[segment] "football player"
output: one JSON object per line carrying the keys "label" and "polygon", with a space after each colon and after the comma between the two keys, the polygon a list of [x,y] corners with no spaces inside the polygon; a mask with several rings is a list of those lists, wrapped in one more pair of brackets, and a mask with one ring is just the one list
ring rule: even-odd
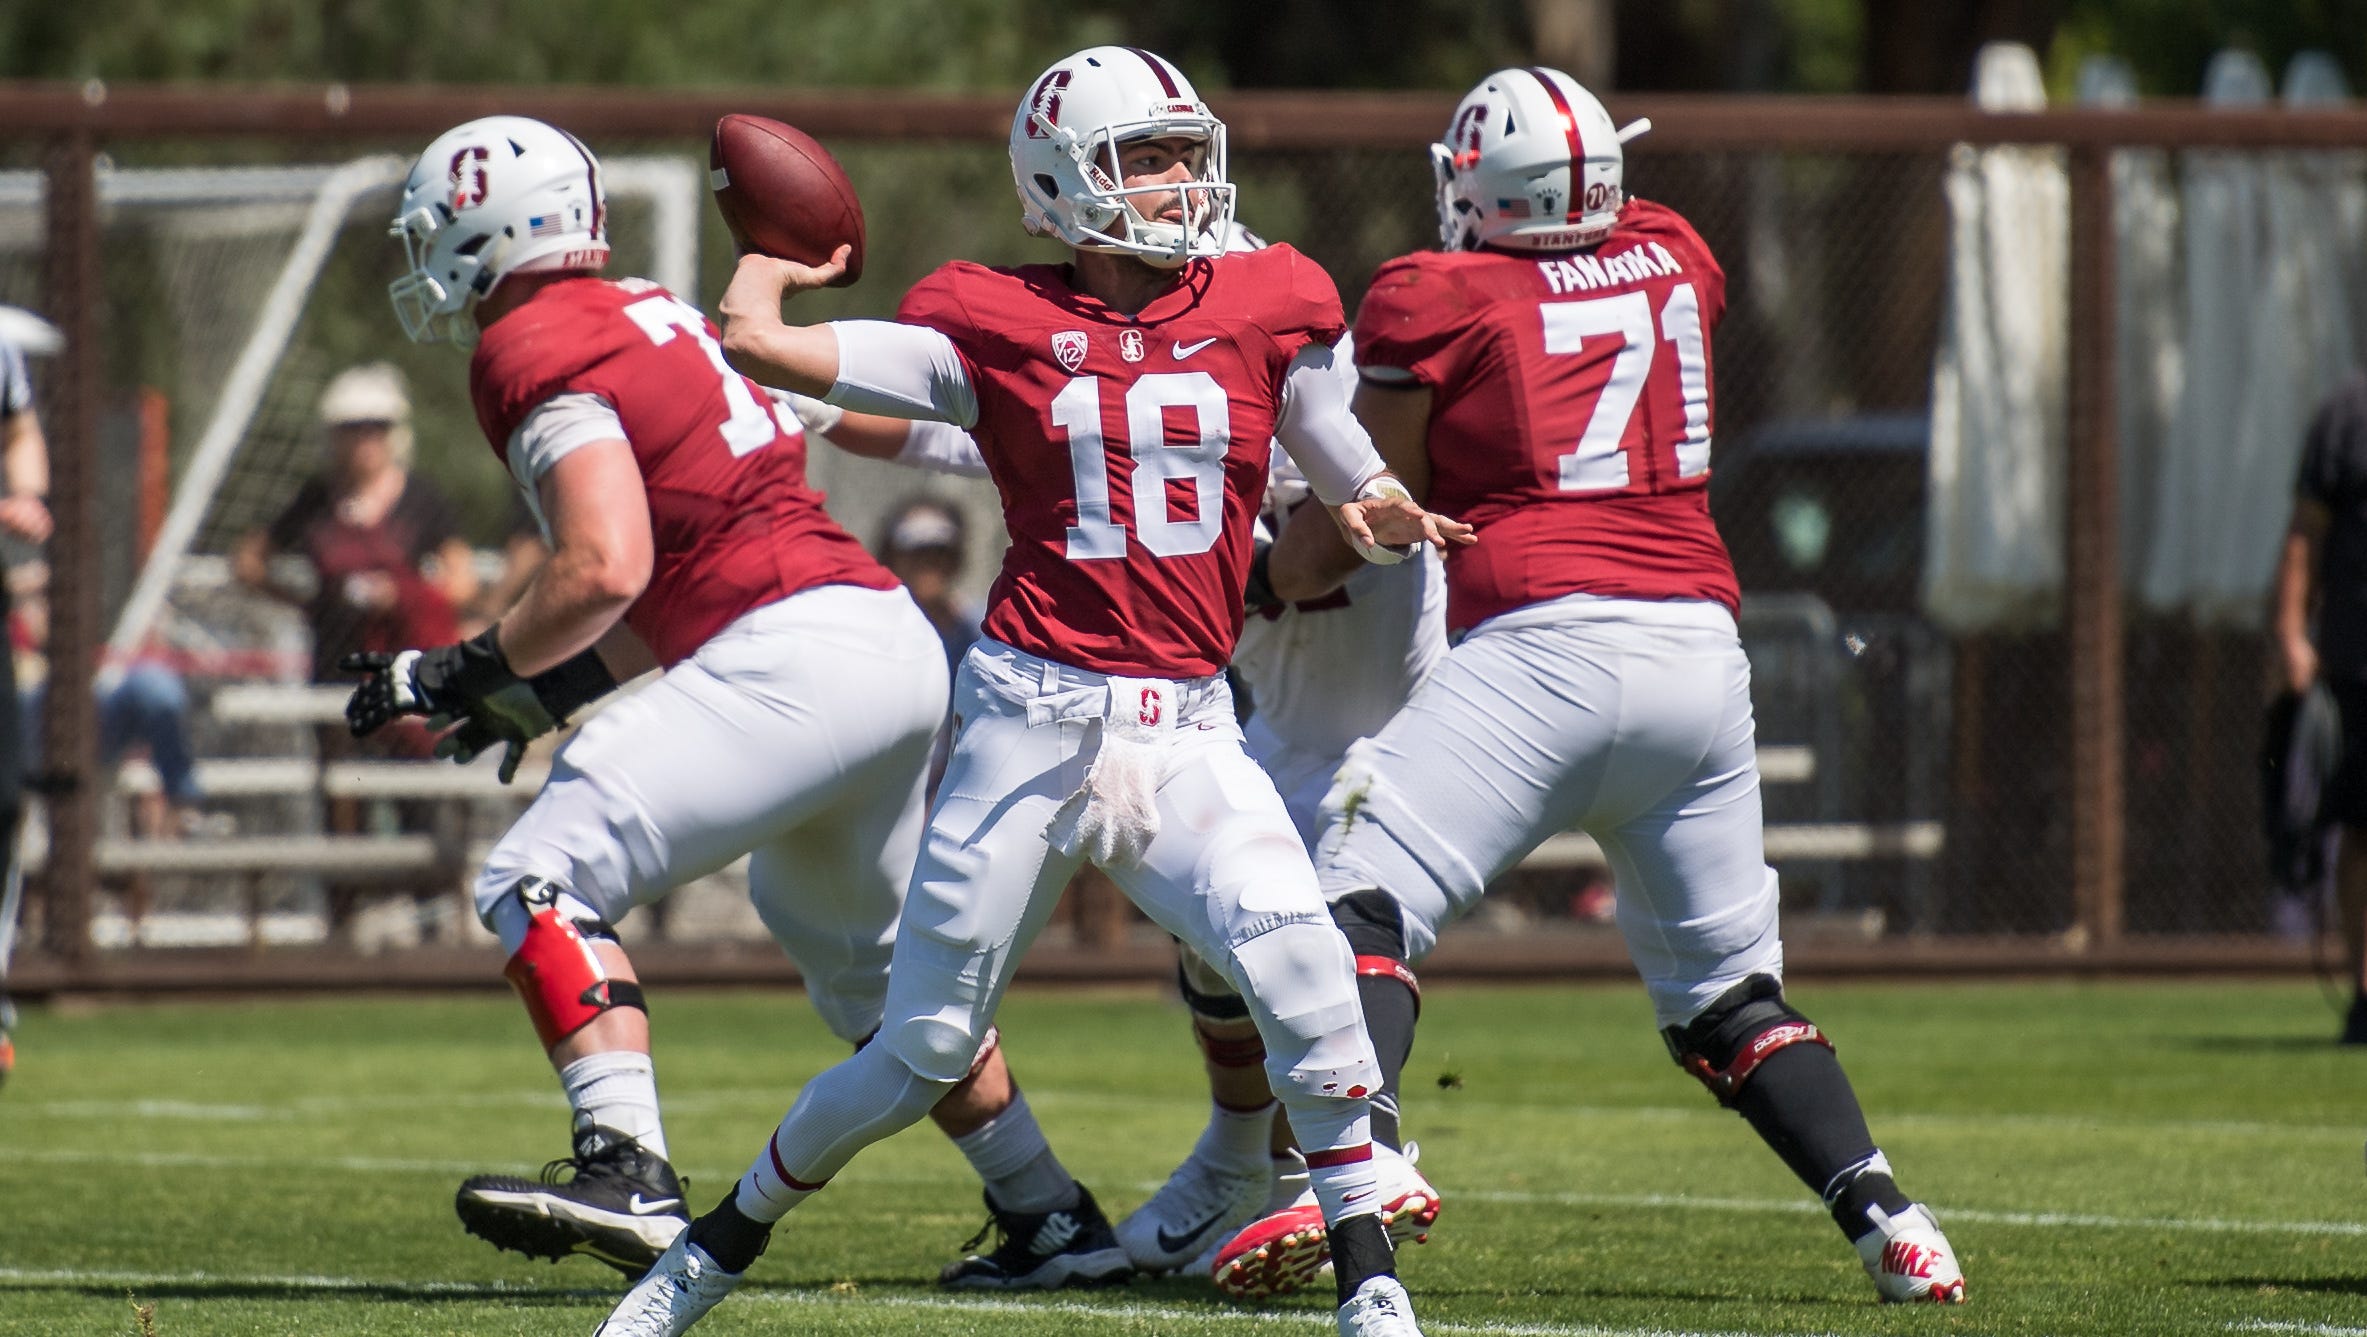
{"label": "football player", "polygon": [[[1322,541],[1359,567],[1328,590],[1336,574],[1286,552],[1279,563],[1282,579],[1307,578],[1310,597],[1296,601],[1274,588],[1275,538],[1311,499],[1306,481],[1284,453],[1276,452],[1255,528],[1245,602],[1249,613],[1231,663],[1255,704],[1243,728],[1245,749],[1273,780],[1301,840],[1311,848],[1322,828],[1321,801],[1349,746],[1381,729],[1445,651],[1443,574],[1433,551],[1397,565],[1367,565],[1329,533]],[[1178,983],[1210,1083],[1212,1109],[1198,1142],[1152,1198],[1117,1224],[1116,1237],[1137,1269],[1150,1273],[1189,1272],[1208,1277],[1219,1247],[1255,1218],[1293,1206],[1314,1206],[1305,1168],[1263,1072],[1264,1048],[1245,1003],[1223,975],[1179,943]],[[815,399],[784,395],[811,433],[849,452],[938,473],[984,478],[988,470],[973,438],[952,425],[850,414]],[[1440,1195],[1411,1165],[1413,1151],[1376,1138],[1384,1221],[1395,1239],[1420,1238],[1437,1216]],[[1239,1295],[1254,1295],[1258,1279],[1252,1265],[1236,1265],[1223,1278]],[[1353,391],[1352,338],[1342,337],[1334,370]],[[1266,244],[1236,224],[1231,249],[1260,249]],[[1393,960],[1358,962],[1358,969],[1405,970]],[[1312,525],[1293,534],[1294,543],[1305,544],[1316,532]]]}
{"label": "football player", "polygon": [[[750,853],[750,896],[763,921],[798,965],[815,1008],[835,1034],[858,1045],[880,1025],[891,941],[923,821],[922,785],[948,688],[941,643],[905,590],[829,517],[806,479],[802,430],[726,363],[714,327],[682,299],[647,281],[598,278],[609,256],[599,164],[573,136],[531,119],[490,116],[438,137],[408,174],[395,227],[410,265],[390,294],[411,338],[476,344],[469,375],[478,419],[553,549],[511,610],[483,634],[459,645],[360,658],[348,723],[363,735],[404,714],[460,720],[441,748],[463,759],[500,745],[506,781],[525,745],[653,660],[665,676],[596,715],[556,754],[548,784],[494,848],[476,882],[477,910],[509,955],[507,969],[572,1105],[574,1151],[536,1180],[488,1174],[464,1182],[455,1203],[466,1228],[499,1246],[549,1258],[585,1253],[639,1277],[688,1221],[660,1122],[644,994],[611,925],[633,908]],[[998,1194],[1027,1202],[1081,1193],[1044,1144],[989,1035],[933,1113]],[[1127,1265],[1106,1227],[1076,1231],[1034,1285],[1123,1275]]]}
{"label": "football player", "polygon": [[1034,84],[1014,116],[1010,155],[1029,230],[1069,245],[1070,263],[998,270],[955,261],[914,286],[895,321],[785,326],[781,297],[825,283],[841,269],[746,256],[724,301],[726,349],[759,380],[852,409],[948,421],[972,431],[1001,494],[1012,541],[977,645],[956,677],[957,734],[896,940],[885,1021],[876,1042],[808,1085],[735,1189],[687,1230],[600,1330],[615,1337],[681,1333],[727,1294],[785,1214],[821,1188],[863,1147],[916,1119],[971,1066],[1019,957],[1052,910],[1058,888],[1091,859],[1155,920],[1218,966],[1246,998],[1267,1047],[1267,1070],[1300,1135],[1334,1247],[1343,1334],[1407,1337],[1418,1332],[1375,1205],[1366,1095],[1380,1080],[1356,1007],[1353,964],[1273,785],[1244,753],[1223,671],[1239,631],[1251,525],[1272,438],[1279,437],[1362,555],[1384,562],[1466,531],[1410,503],[1348,413],[1330,365],[1345,323],[1330,279],[1288,247],[1225,255],[1234,188],[1225,178],[1224,130],[1173,65],[1139,49],[1100,46],[1059,61]]}
{"label": "football player", "polygon": [[[1691,225],[1665,206],[1623,196],[1623,139],[1589,91],[1555,69],[1507,69],[1488,77],[1461,102],[1434,157],[1443,248],[1384,264],[1358,312],[1359,412],[1386,458],[1420,497],[1468,517],[1483,539],[1447,562],[1451,652],[1385,729],[1352,749],[1329,797],[1318,861],[1322,884],[1361,961],[1417,963],[1444,927],[1549,835],[1578,826],[1598,841],[1616,876],[1619,923],[1673,1059],[1746,1121],[1823,1201],[1886,1301],[1962,1302],[1965,1284],[1955,1255],[1930,1212],[1901,1191],[1825,1034],[1784,997],[1776,877],[1764,860],[1747,663],[1736,633],[1737,579],[1707,506],[1713,408],[1709,336],[1725,306],[1724,275]],[[1375,1141],[1394,1141],[1397,1080],[1412,1043],[1418,1000],[1409,969],[1360,971],[1364,1009],[1386,1077],[1375,1103]],[[1219,1273],[1247,1258],[1262,1275],[1306,1276],[1324,1245],[1312,1214],[1287,1212],[1254,1224],[1220,1251]],[[1347,553],[1303,547],[1333,572],[1351,569]]]}

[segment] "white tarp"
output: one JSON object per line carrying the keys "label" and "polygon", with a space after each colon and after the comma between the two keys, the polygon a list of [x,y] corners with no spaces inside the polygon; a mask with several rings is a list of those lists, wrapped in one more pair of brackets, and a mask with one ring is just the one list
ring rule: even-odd
{"label": "white tarp", "polygon": [[[1954,149],[1945,189],[1952,222],[1949,287],[1933,375],[1924,602],[1930,617],[1952,631],[2043,625],[2058,613],[2063,576],[2063,506],[2069,238],[2068,181],[2059,149],[2006,147],[1978,150],[1961,144]],[[2046,105],[2043,80],[2035,54],[2020,44],[1992,43],[1980,51],[1973,98],[1985,110],[2040,110]]]}
{"label": "white tarp", "polygon": [[[2319,398],[2355,366],[2353,323],[2362,206],[2357,155],[2293,153],[2274,155],[2195,150],[2183,162],[2184,381],[2157,473],[2152,522],[2136,587],[2147,607],[2187,612],[2204,623],[2249,627],[2262,621],[2265,594],[2289,511],[2300,440]],[[2260,105],[2269,99],[2267,72],[2249,52],[2225,51],[2214,58],[2206,80],[2205,101],[2222,106]],[[2288,79],[2287,102],[2340,101],[2346,94],[2330,61],[2300,59]]]}
{"label": "white tarp", "polygon": [[[2184,377],[2183,307],[2179,299],[2179,200],[2169,154],[2157,148],[2115,151],[2110,164],[2113,191],[2116,376],[2115,390],[2121,532],[2120,557],[2125,580],[2143,569],[2153,532],[2158,486],[2172,419],[2182,398]],[[2137,103],[2134,71],[2118,57],[2096,56],[2082,63],[2076,95],[2081,106],[2124,109]]]}

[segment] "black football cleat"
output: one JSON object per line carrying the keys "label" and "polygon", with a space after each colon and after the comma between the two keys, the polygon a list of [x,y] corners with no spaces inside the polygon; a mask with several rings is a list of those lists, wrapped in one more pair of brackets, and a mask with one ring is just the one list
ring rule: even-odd
{"label": "black football cleat", "polygon": [[689,1222],[682,1184],[667,1161],[613,1130],[588,1125],[575,1131],[575,1155],[546,1164],[538,1180],[510,1175],[478,1175],[465,1180],[456,1194],[455,1209],[466,1231],[500,1248],[554,1261],[579,1254],[595,1258],[636,1280],[646,1273]]}
{"label": "black football cleat", "polygon": [[941,1270],[939,1285],[951,1289],[990,1289],[999,1290],[1079,1288],[1121,1283],[1130,1279],[1133,1267],[1093,1196],[1080,1183],[1075,1206],[1041,1213],[1004,1212],[987,1195],[988,1223],[961,1247],[974,1251],[991,1232],[1000,1236],[996,1249],[986,1254],[971,1253]]}

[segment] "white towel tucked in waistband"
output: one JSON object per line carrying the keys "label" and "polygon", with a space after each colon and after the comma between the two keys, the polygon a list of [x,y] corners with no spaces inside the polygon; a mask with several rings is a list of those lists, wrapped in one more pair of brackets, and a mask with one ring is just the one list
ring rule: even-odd
{"label": "white towel tucked in waistband", "polygon": [[1065,856],[1083,855],[1097,865],[1137,863],[1161,827],[1155,798],[1165,759],[1158,732],[1113,719],[1101,725],[1098,747],[1082,787],[1063,802],[1046,829],[1047,839]]}

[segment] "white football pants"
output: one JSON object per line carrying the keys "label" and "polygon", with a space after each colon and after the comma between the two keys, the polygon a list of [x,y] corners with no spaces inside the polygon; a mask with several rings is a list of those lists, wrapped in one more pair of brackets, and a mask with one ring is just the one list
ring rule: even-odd
{"label": "white football pants", "polygon": [[554,882],[611,921],[749,853],[750,898],[763,921],[798,967],[820,1016],[836,1035],[853,1042],[877,1029],[885,994],[891,945],[925,815],[923,785],[948,690],[942,642],[905,591],[824,585],[744,614],[654,683],[596,713],[556,755],[548,784],[492,850],[474,888],[479,914],[494,923],[494,907],[518,880],[531,875]]}
{"label": "white football pants", "polygon": [[1460,642],[1381,733],[1354,746],[1325,805],[1327,821],[1316,859],[1327,897],[1379,887],[1403,907],[1409,957],[1418,960],[1433,948],[1441,928],[1474,906],[1489,884],[1551,836],[1575,825],[1601,845],[1617,883],[1617,922],[1663,1027],[1688,1022],[1729,988],[1756,972],[1782,976],[1775,873],[1765,864],[1748,667],[1729,612],[1715,603],[1617,600],[1577,595],[1492,618]]}
{"label": "white football pants", "polygon": [[1225,679],[1126,679],[1061,665],[981,640],[953,679],[957,733],[897,936],[881,1043],[922,1077],[950,1082],[967,1072],[1012,976],[1076,869],[1092,856],[1142,910],[1237,984],[1265,1036],[1273,1085],[1285,1100],[1353,1100],[1360,1125],[1363,1093],[1381,1085],[1356,1000],[1353,957],[1316,888],[1314,871],[1269,778],[1244,754]]}

